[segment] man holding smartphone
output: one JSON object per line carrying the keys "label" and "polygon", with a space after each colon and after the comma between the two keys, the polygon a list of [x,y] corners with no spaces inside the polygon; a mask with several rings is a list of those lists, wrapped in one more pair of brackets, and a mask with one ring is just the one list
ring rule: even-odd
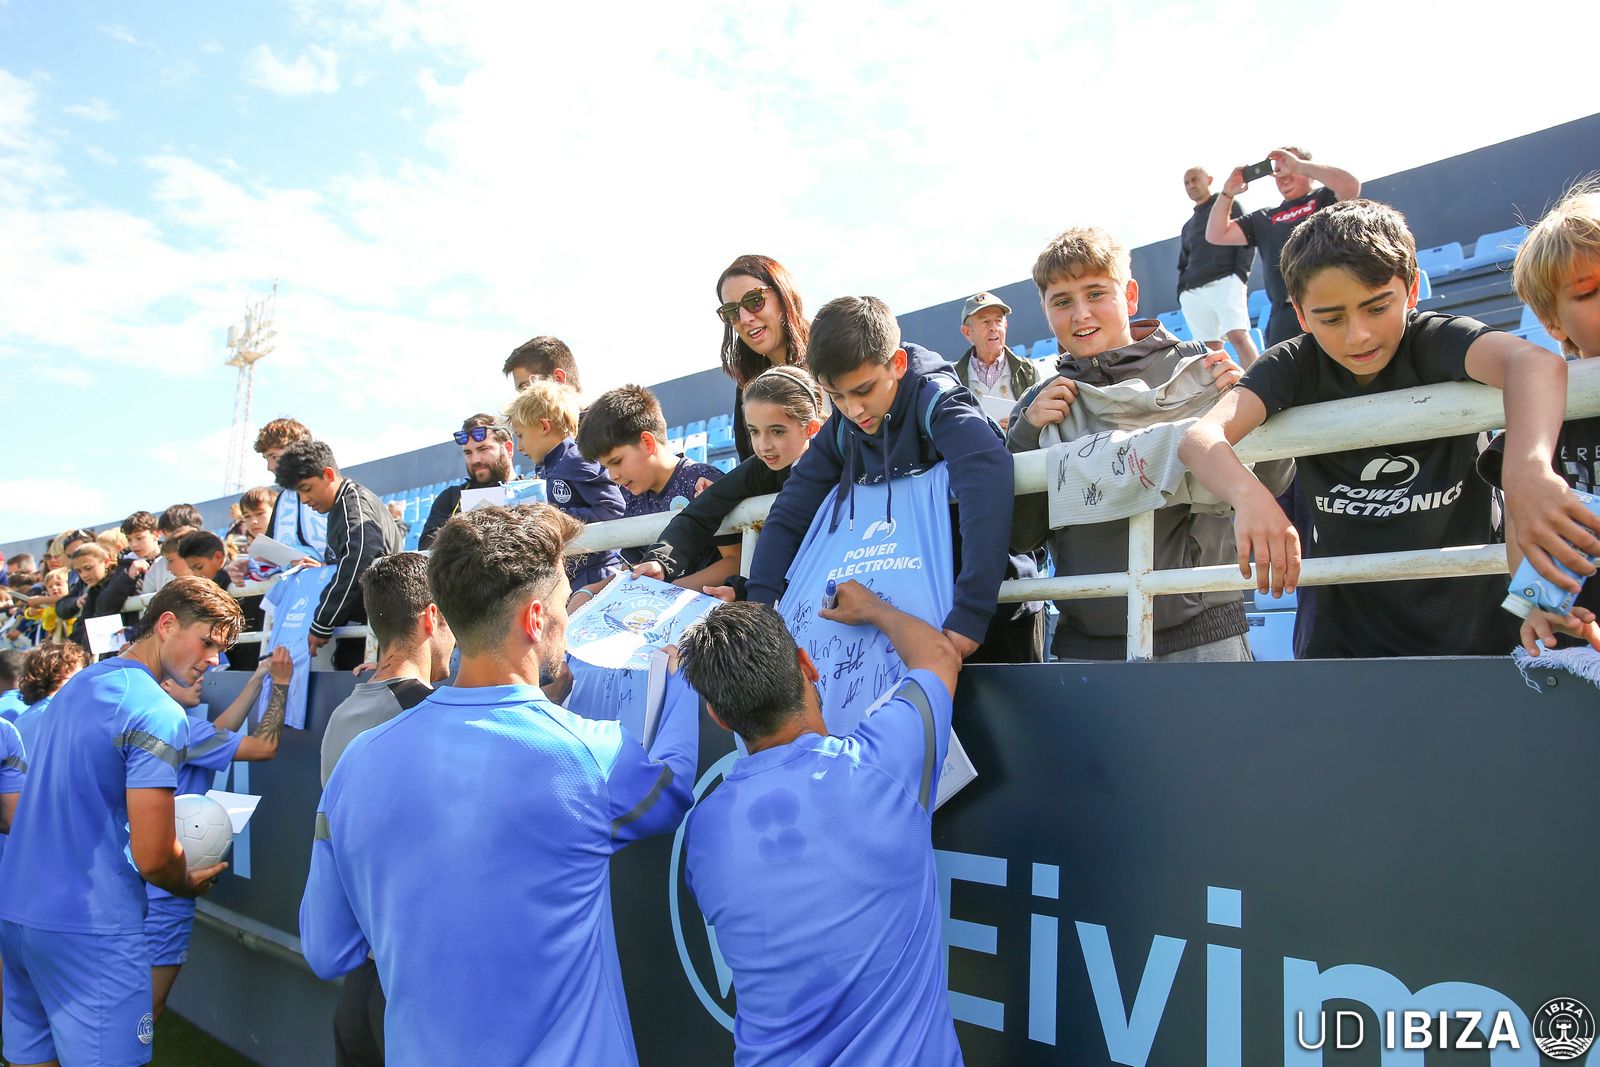
{"label": "man holding smartphone", "polygon": [[[1296,226],[1316,212],[1337,201],[1359,197],[1361,182],[1348,172],[1338,168],[1310,162],[1311,153],[1293,146],[1273,150],[1262,163],[1234,168],[1211,207],[1204,238],[1214,245],[1253,245],[1260,250],[1265,274],[1263,283],[1271,301],[1272,312],[1264,334],[1267,348],[1301,333],[1279,265],[1282,249]],[[1278,206],[1259,209],[1237,218],[1230,218],[1235,198],[1244,191],[1251,178],[1271,173],[1283,200]]]}

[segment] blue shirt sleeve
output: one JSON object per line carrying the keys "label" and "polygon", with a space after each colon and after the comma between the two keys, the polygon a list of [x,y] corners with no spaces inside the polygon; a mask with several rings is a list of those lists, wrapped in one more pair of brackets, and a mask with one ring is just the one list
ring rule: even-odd
{"label": "blue shirt sleeve", "polygon": [[357,920],[342,879],[332,838],[332,827],[337,818],[337,797],[343,781],[341,772],[347,764],[342,759],[330,779],[315,818],[311,864],[299,914],[301,949],[307,962],[319,977],[329,979],[355,969],[367,958],[371,948]]}
{"label": "blue shirt sleeve", "polygon": [[584,522],[599,522],[623,517],[625,505],[620,488],[609,478],[598,464],[580,463],[563,464],[559,472],[546,481],[560,480],[566,482],[571,490],[571,499],[569,503],[558,505],[564,512]]}
{"label": "blue shirt sleeve", "polygon": [[621,747],[607,777],[611,847],[619,848],[633,840],[676,829],[690,806],[694,775],[698,759],[699,697],[678,672],[669,674],[663,710],[649,751],[624,730]]}
{"label": "blue shirt sleeve", "polygon": [[125,673],[120,682],[124,687],[115,742],[125,756],[125,788],[177,788],[177,770],[183,762],[189,736],[187,717],[171,699],[158,689],[146,692],[146,686],[130,684]]}
{"label": "blue shirt sleeve", "polygon": [[898,782],[919,805],[930,811],[948,749],[952,710],[952,697],[942,681],[929,671],[910,671],[898,684],[894,698],[860,724],[855,733],[864,760],[878,766]]}
{"label": "blue shirt sleeve", "polygon": [[184,763],[213,771],[225,770],[233,759],[244,735],[224,729],[218,730],[210,721],[192,718],[189,722],[190,736]]}
{"label": "blue shirt sleeve", "polygon": [[19,731],[10,721],[0,719],[0,794],[20,793],[24,786],[27,767],[23,745]]}

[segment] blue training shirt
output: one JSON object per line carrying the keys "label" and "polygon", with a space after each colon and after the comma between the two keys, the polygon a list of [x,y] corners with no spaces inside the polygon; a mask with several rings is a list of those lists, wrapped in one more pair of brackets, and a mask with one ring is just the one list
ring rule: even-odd
{"label": "blue training shirt", "polygon": [[174,788],[189,736],[187,718],[142,664],[128,657],[113,657],[80,670],[57,692],[39,728],[28,784],[19,804],[12,839],[0,864],[0,918],[37,929],[98,934],[131,934],[143,931],[145,907],[144,881],[128,859],[129,835],[125,790],[132,788]]}
{"label": "blue training shirt", "polygon": [[735,1065],[914,1064],[923,1067],[963,1063],[948,1005],[930,807],[949,740],[952,697],[937,676],[921,670],[909,672],[886,703],[847,737],[804,734],[793,742],[740,758],[726,779],[691,812],[685,832],[685,877],[733,975],[737,997]]}
{"label": "blue training shirt", "polygon": [[42,724],[42,718],[53,698],[52,694],[29,706],[17,716],[15,723],[20,735],[25,756],[30,755],[36,750],[38,730]]}
{"label": "blue training shirt", "polygon": [[[0,794],[16,794],[22,792],[27,770],[27,764],[22,740],[16,726],[0,718]],[[0,858],[3,858],[3,851],[10,834],[0,834]]]}
{"label": "blue training shirt", "polygon": [[372,951],[386,996],[385,1041],[389,1067],[471,1061],[479,1067],[503,1064],[613,1067],[637,1063],[614,937],[609,881],[609,857],[630,840],[675,829],[689,805],[697,755],[698,699],[679,675],[673,675],[653,747],[648,754],[618,722],[588,720],[552,703],[533,685],[440,689],[405,713],[358,736],[343,753],[329,780],[317,814],[310,873],[300,911],[301,950],[316,973],[326,978],[358,967]]}
{"label": "blue training shirt", "polygon": [[0,694],[0,720],[14,722],[22,711],[28,706],[21,696],[20,690],[13,688]]}
{"label": "blue training shirt", "polygon": [[[245,735],[228,730],[215,728],[209,718],[209,705],[201,704],[186,710],[189,730],[189,742],[184,754],[184,761],[178,770],[175,794],[205,794],[212,786],[217,772],[227,769]],[[146,882],[146,894],[151,898],[167,897],[172,895],[156,885]]]}

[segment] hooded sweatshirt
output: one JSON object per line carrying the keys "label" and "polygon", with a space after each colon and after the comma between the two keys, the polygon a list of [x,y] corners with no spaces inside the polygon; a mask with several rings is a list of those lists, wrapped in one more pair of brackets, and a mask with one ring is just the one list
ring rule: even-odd
{"label": "hooded sweatshirt", "polygon": [[[1127,520],[1050,529],[1046,493],[1017,497],[1011,547],[1026,551],[1049,541],[1060,576],[1126,571],[1127,565]],[[1181,342],[1151,319],[1132,323],[1133,344],[1082,360],[1064,354],[1057,360],[1057,373],[1024,394],[1018,409],[1026,409],[1038,392],[1059,377],[1099,386],[1137,379],[1154,388],[1168,381],[1185,358],[1207,352],[1201,342]],[[1240,591],[1168,595],[1155,597],[1155,654],[1163,655],[1242,635],[1248,630]],[[1237,562],[1231,516],[1197,514],[1184,504],[1156,510],[1154,568],[1171,569]],[[1124,598],[1059,601],[1061,616],[1051,652],[1063,659],[1123,659],[1126,654],[1127,607]],[[1041,431],[1019,416],[1011,420],[1006,444],[1014,454],[1039,448]],[[1259,464],[1256,475],[1275,493],[1283,491],[1292,472],[1292,462]]]}
{"label": "hooded sweatshirt", "polygon": [[830,529],[892,517],[893,497],[890,491],[885,515],[855,515],[853,486],[901,478],[945,460],[958,509],[959,551],[952,609],[941,626],[982,644],[996,606],[997,590],[1007,571],[1009,524],[993,518],[1011,515],[1014,479],[1012,460],[996,428],[944,358],[920,346],[906,342],[908,364],[889,411],[873,435],[835,410],[794,466],[767,519],[752,561],[748,587],[749,600],[774,605],[783,591],[786,572],[830,489],[841,487],[828,521]]}

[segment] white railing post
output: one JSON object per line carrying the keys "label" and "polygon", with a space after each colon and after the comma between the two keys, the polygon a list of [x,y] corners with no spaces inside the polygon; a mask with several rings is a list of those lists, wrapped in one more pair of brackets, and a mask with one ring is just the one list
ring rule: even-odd
{"label": "white railing post", "polygon": [[759,535],[759,528],[753,524],[745,527],[741,533],[741,550],[740,573],[742,577],[748,578],[754,553]]}
{"label": "white railing post", "polygon": [[1128,662],[1147,661],[1153,658],[1153,638],[1154,620],[1153,595],[1145,585],[1154,567],[1154,510],[1132,516],[1128,521],[1127,658]]}

